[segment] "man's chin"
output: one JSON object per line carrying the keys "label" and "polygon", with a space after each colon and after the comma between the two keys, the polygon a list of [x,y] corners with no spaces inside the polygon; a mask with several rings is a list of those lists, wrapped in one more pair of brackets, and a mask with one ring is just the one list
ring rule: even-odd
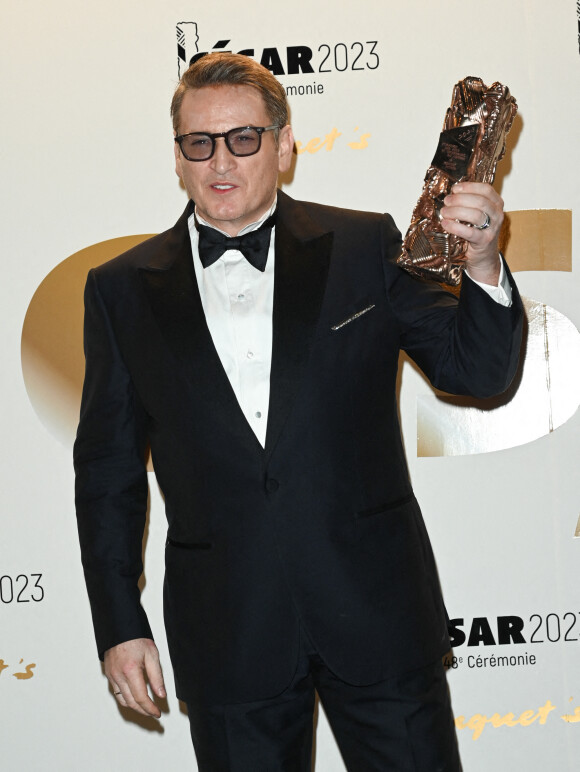
{"label": "man's chin", "polygon": [[198,206],[198,215],[211,225],[224,231],[230,233],[230,235],[235,235],[247,224],[252,221],[243,215],[244,213],[234,209],[212,209],[209,211],[204,211]]}

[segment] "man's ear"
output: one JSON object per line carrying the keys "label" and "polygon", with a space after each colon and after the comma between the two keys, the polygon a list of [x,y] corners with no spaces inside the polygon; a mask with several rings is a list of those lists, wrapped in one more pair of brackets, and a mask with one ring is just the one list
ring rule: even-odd
{"label": "man's ear", "polygon": [[291,126],[288,124],[279,130],[278,145],[278,154],[279,160],[278,169],[281,174],[288,171],[291,165],[294,146],[294,138]]}
{"label": "man's ear", "polygon": [[181,169],[182,157],[181,150],[178,143],[174,141],[174,147],[175,167],[175,171],[178,177],[181,179]]}

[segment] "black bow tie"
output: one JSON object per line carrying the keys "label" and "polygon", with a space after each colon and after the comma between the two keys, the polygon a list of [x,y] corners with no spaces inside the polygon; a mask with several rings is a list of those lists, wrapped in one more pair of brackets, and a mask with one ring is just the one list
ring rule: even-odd
{"label": "black bow tie", "polygon": [[213,228],[200,224],[195,217],[195,222],[198,233],[198,251],[203,267],[206,268],[215,262],[228,250],[239,250],[251,265],[263,273],[266,266],[271,235],[271,230],[275,223],[275,212],[256,230],[237,237],[229,237]]}

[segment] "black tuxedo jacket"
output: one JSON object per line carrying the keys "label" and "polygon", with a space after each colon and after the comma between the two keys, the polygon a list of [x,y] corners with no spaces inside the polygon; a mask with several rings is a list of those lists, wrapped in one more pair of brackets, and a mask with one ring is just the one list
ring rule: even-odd
{"label": "black tuxedo jacket", "polygon": [[445,614],[430,544],[408,477],[398,422],[395,390],[399,349],[406,349],[438,389],[483,397],[505,391],[517,367],[523,310],[515,286],[513,307],[502,308],[466,277],[459,301],[435,284],[414,279],[393,263],[401,240],[390,216],[350,211],[296,201],[279,192],[276,243],[271,392],[265,449],[261,446],[243,416],[208,332],[194,273],[186,211],[174,227],[91,272],[87,281],[85,330],[86,376],[75,454],[77,511],[83,561],[99,652],[130,638],[152,637],[138,592],[147,497],[146,446],[150,443],[157,478],[164,495],[168,524],[164,602],[166,628],[179,696],[184,700],[247,701],[273,696],[286,688],[296,664],[301,623],[330,669],[349,683],[365,684],[433,662],[449,648]]}

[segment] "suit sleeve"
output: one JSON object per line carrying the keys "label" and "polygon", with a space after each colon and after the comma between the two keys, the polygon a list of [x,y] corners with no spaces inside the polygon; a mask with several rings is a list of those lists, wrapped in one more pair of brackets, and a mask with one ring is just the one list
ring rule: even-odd
{"label": "suit sleeve", "polygon": [[517,370],[523,328],[523,308],[517,288],[505,264],[512,291],[512,304],[509,308],[495,302],[483,289],[464,274],[459,299],[435,282],[415,278],[395,264],[400,245],[400,234],[388,215],[384,222],[383,241],[385,258],[384,267],[387,295],[399,323],[401,346],[419,366],[435,387],[452,394],[486,398],[502,393],[508,388]]}
{"label": "suit sleeve", "polygon": [[85,291],[85,319],[84,332],[86,367],[79,425],[74,450],[74,461],[76,477],[76,509],[83,567],[91,608],[99,655],[102,659],[105,650],[121,642],[135,638],[152,636],[145,613],[140,603],[139,579],[142,573],[142,541],[146,517],[148,488],[145,460],[147,419],[118,348],[109,315],[98,288],[96,274],[90,271]]}

